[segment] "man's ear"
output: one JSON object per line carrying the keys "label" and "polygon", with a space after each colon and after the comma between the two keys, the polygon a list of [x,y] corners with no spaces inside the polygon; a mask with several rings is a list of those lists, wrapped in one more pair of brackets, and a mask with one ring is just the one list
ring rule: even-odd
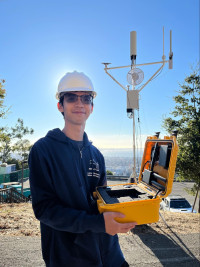
{"label": "man's ear", "polygon": [[57,105],[58,110],[61,112],[63,112],[63,108],[62,104],[58,102]]}
{"label": "man's ear", "polygon": [[92,105],[91,110],[91,114],[93,111],[93,109],[94,105]]}

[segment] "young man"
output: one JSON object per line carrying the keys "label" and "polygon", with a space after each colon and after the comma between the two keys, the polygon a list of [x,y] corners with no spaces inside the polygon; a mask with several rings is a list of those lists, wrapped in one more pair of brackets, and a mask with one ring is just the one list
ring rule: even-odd
{"label": "young man", "polygon": [[57,97],[59,101],[58,106],[58,110],[63,114],[65,123],[63,130],[57,129],[48,132],[46,136],[35,143],[30,153],[29,161],[30,173],[30,184],[31,188],[33,209],[36,217],[40,221],[41,229],[42,252],[46,266],[53,267],[115,267],[128,266],[121,251],[118,241],[117,233],[125,233],[135,226],[135,223],[128,223],[120,224],[115,221],[115,217],[124,217],[122,213],[107,212],[99,214],[95,200],[93,196],[96,186],[106,185],[106,175],[104,159],[102,155],[97,148],[92,145],[84,131],[86,122],[93,110],[93,98],[97,95],[94,91],[93,86],[89,78],[82,73],[74,72],[72,73],[67,73],[61,80],[58,87]]}

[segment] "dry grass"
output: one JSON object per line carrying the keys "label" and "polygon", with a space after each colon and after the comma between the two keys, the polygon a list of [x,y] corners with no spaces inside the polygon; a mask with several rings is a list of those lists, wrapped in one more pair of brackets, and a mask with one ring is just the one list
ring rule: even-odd
{"label": "dry grass", "polygon": [[35,217],[33,213],[32,206],[30,203],[22,203],[18,204],[1,204],[0,207],[0,236],[2,235],[15,236],[39,236],[40,234],[40,229],[39,222]]}
{"label": "dry grass", "polygon": [[[0,204],[0,236],[4,235],[11,236],[40,236],[40,230],[39,221],[35,217],[33,213],[32,207],[30,203],[22,203],[18,204]],[[172,231],[178,234],[199,233],[200,222],[200,218],[199,214],[189,214],[177,213],[163,212],[162,210],[161,215],[165,218],[166,224],[161,217],[158,223],[154,223],[150,225],[144,225],[138,226],[132,231],[127,234],[139,233],[143,233],[166,234]]]}
{"label": "dry grass", "polygon": [[148,225],[144,225],[136,226],[136,228],[131,232],[136,233],[144,233],[163,234],[169,234],[173,232],[177,234],[184,234],[199,233],[200,229],[200,216],[199,214],[191,213],[175,213],[163,211],[161,211],[161,215],[159,220],[157,223],[153,223]]}

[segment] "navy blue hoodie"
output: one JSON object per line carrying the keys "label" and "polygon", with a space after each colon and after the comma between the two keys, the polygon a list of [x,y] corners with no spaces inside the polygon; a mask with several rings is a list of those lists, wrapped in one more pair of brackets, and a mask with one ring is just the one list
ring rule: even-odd
{"label": "navy blue hoodie", "polygon": [[46,136],[35,143],[31,150],[29,158],[30,178],[30,183],[33,209],[36,217],[40,221],[41,227],[42,251],[44,260],[47,266],[54,267],[81,267],[103,267],[120,267],[124,260],[118,241],[117,235],[111,236],[105,233],[105,227],[103,215],[98,213],[96,202],[92,199],[92,194],[95,190],[96,186],[100,186],[106,183],[105,163],[102,154],[88,140],[86,133],[84,133],[83,144],[81,151],[76,142],[66,137],[64,133],[58,128],[48,132]]}

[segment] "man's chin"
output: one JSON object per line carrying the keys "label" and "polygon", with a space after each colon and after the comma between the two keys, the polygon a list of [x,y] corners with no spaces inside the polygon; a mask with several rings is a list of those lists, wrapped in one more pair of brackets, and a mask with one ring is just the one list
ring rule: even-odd
{"label": "man's chin", "polygon": [[85,126],[86,122],[85,120],[77,120],[75,121],[71,121],[72,124],[79,126]]}

